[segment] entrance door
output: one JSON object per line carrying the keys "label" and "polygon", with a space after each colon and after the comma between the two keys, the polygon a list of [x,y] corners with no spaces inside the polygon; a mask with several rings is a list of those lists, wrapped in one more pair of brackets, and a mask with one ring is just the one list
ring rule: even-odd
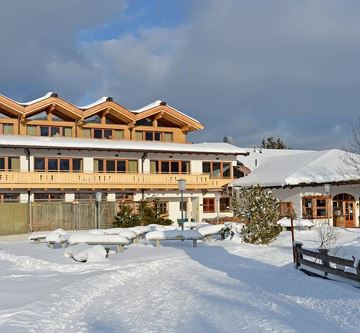
{"label": "entrance door", "polygon": [[344,227],[349,228],[356,227],[355,220],[355,200],[353,196],[346,193],[335,195],[333,199],[334,217],[335,225],[340,227]]}
{"label": "entrance door", "polygon": [[344,201],[344,211],[345,227],[355,227],[354,208],[354,202],[352,201]]}

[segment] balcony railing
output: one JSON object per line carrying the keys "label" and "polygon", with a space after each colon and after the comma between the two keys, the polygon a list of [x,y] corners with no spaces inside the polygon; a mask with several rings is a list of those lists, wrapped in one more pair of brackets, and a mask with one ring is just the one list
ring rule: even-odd
{"label": "balcony railing", "polygon": [[50,172],[0,172],[0,188],[13,189],[84,189],[165,189],[176,190],[178,187],[178,178],[186,179],[186,189],[218,189],[230,182],[231,179],[211,179],[208,174],[198,174],[194,175],[188,174],[147,174],[91,173],[72,173]]}

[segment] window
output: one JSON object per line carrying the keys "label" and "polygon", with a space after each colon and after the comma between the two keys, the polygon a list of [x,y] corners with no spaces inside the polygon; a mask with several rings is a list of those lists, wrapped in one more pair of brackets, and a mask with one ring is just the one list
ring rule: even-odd
{"label": "window", "polygon": [[203,212],[206,213],[214,213],[215,211],[215,199],[213,198],[203,198]]}
{"label": "window", "polygon": [[0,202],[18,202],[20,197],[20,194],[18,193],[0,193]]}
{"label": "window", "polygon": [[138,173],[138,161],[136,160],[116,160],[98,159],[94,159],[94,172],[98,172],[100,173],[104,172],[109,173]]}
{"label": "window", "polygon": [[279,211],[280,211],[279,213],[280,217],[290,217],[293,212],[292,203],[293,202],[280,202]]}
{"label": "window", "polygon": [[63,172],[82,172],[82,159],[65,158],[49,157],[51,158],[45,157],[34,157],[34,170],[36,171]]}
{"label": "window", "polygon": [[190,161],[157,161],[151,160],[150,163],[150,172],[153,174],[189,174],[190,172]]}
{"label": "window", "polygon": [[14,126],[13,124],[1,123],[0,124],[0,134],[9,135],[14,134]]}
{"label": "window", "polygon": [[211,178],[231,178],[231,163],[229,162],[203,162],[203,173],[209,174]]}
{"label": "window", "polygon": [[157,212],[160,216],[161,215],[167,214],[167,202],[158,202],[157,205]]}
{"label": "window", "polygon": [[220,212],[229,212],[230,210],[230,198],[228,197],[220,197],[219,208],[220,208]]}
{"label": "window", "polygon": [[47,202],[54,201],[64,201],[65,197],[65,194],[63,193],[34,193],[34,201],[49,201]]}
{"label": "window", "polygon": [[82,137],[85,138],[106,139],[113,139],[120,140],[124,138],[124,131],[121,129],[114,129],[94,128],[83,128],[82,131]]}
{"label": "window", "polygon": [[72,127],[57,126],[39,125],[27,125],[26,129],[27,133],[27,135],[31,136],[58,137],[56,136],[72,137]]}
{"label": "window", "polygon": [[161,141],[172,142],[173,140],[173,133],[171,132],[166,132],[148,131],[135,131],[135,136],[134,134],[135,140],[155,141]]}
{"label": "window", "polygon": [[0,157],[0,171],[20,171],[20,158],[18,157]]}
{"label": "window", "polygon": [[312,219],[317,218],[321,219],[322,218],[327,218],[328,216],[329,208],[328,210],[330,199],[325,196],[308,196],[302,198],[302,204],[303,218]]}

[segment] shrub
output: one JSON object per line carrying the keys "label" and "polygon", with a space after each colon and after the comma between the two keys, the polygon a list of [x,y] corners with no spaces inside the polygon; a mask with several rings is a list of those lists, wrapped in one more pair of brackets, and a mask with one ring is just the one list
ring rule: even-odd
{"label": "shrub", "polygon": [[147,201],[143,200],[138,204],[137,214],[134,210],[132,206],[127,204],[121,203],[119,211],[115,217],[114,226],[117,227],[124,227],[124,228],[137,226],[142,225],[156,224],[165,225],[171,225],[173,222],[169,219],[164,218],[159,215],[157,209],[157,203],[155,202],[150,205]]}
{"label": "shrub", "polygon": [[247,220],[249,222],[241,229],[241,235],[244,241],[245,242],[253,244],[268,244],[274,240],[278,236],[281,231],[281,227],[277,223],[279,216],[279,207],[280,203],[278,199],[276,199],[270,191],[266,191],[258,185],[252,187],[241,189],[239,195],[239,200],[234,200],[233,205],[234,215],[239,217],[243,220]]}

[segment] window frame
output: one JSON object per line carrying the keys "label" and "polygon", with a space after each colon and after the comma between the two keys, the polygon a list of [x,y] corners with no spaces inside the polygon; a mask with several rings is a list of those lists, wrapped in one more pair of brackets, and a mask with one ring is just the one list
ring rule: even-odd
{"label": "window frame", "polygon": [[[4,161],[4,169],[0,169],[0,172],[20,172],[20,156],[0,156],[0,159],[3,159]],[[13,169],[9,167],[10,165],[10,160],[11,158],[15,158],[18,159],[19,168],[17,169]]]}
{"label": "window frame", "polygon": [[215,198],[203,198],[203,213],[215,213]]}
{"label": "window frame", "polygon": [[[186,175],[187,174],[191,174],[191,165],[190,161],[182,160],[150,160],[150,173],[153,174],[182,174]],[[168,163],[169,169],[168,167],[169,171],[167,172],[163,172],[162,170],[162,166],[166,164],[163,163]],[[155,162],[156,164],[155,172],[152,172],[151,167],[152,162]],[[174,172],[171,170],[173,170],[172,166],[173,164],[177,164],[178,172]],[[188,164],[189,171],[187,172],[183,172],[183,162],[186,170],[186,164]]]}
{"label": "window frame", "polygon": [[[50,157],[46,156],[46,157],[39,156],[35,156],[34,159],[34,164],[33,168],[34,172],[52,172],[71,173],[79,173],[83,172],[83,159],[81,158],[65,157],[64,156],[58,157]],[[69,162],[69,170],[61,170],[60,168],[61,164],[61,160],[68,160]],[[56,160],[57,162],[57,166],[56,170],[51,170],[49,171],[49,160]],[[44,160],[44,168],[43,170],[35,168],[36,166],[36,160]],[[74,161],[79,159],[80,163],[80,170],[75,170],[74,167]]]}
{"label": "window frame", "polygon": [[[98,158],[94,158],[93,161],[93,167],[94,173],[118,174],[135,174],[139,173],[139,169],[138,160],[136,159],[110,159]],[[100,170],[95,171],[95,161],[101,161],[103,166],[102,171],[98,171]],[[114,162],[114,172],[111,172],[107,171],[107,165],[109,161]],[[136,172],[130,172],[129,166],[129,162],[133,162],[132,161],[136,162]],[[125,171],[118,171],[118,163],[123,162],[125,161]]]}
{"label": "window frame", "polygon": [[[209,174],[210,178],[219,179],[233,179],[233,175],[232,164],[231,162],[221,161],[203,161],[202,164],[202,173],[207,174]],[[220,176],[214,175],[214,164],[219,164],[220,166]],[[229,173],[229,176],[224,176],[224,165],[228,165],[230,167],[227,169]],[[209,165],[210,172],[204,172],[204,165],[207,164]]]}
{"label": "window frame", "polygon": [[[330,206],[331,202],[331,198],[330,196],[322,195],[316,195],[312,196],[310,195],[306,195],[308,196],[304,196],[301,198],[302,208],[302,218],[305,219],[326,219],[331,217],[331,211]],[[325,206],[321,205],[321,206],[317,205],[319,200],[325,200]],[[321,215],[317,213],[321,210],[325,209],[325,215]],[[310,206],[305,204],[310,202]]]}

